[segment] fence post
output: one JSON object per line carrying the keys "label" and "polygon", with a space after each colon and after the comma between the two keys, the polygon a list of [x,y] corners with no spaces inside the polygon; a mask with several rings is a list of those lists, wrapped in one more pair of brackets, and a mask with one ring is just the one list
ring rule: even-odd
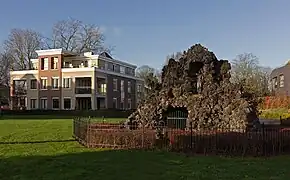
{"label": "fence post", "polygon": [[263,155],[265,156],[266,155],[265,142],[265,125],[266,124],[262,123],[262,139],[263,145],[262,143]]}
{"label": "fence post", "polygon": [[82,137],[80,131],[81,123],[80,125],[81,122],[79,117],[77,117],[77,122],[76,120],[77,128],[77,138],[80,143],[82,139]]}
{"label": "fence post", "polygon": [[74,139],[75,137],[75,120],[74,117],[72,122],[73,128],[73,135],[72,135]]}
{"label": "fence post", "polygon": [[190,135],[191,133],[190,138],[190,148],[192,151],[193,147],[193,133],[192,126],[192,122],[190,122]]}
{"label": "fence post", "polygon": [[87,128],[86,126],[87,132],[86,137],[87,135],[86,139],[87,143],[86,141],[87,147],[90,147],[91,146],[90,141],[90,117],[89,115],[87,122],[86,120],[86,124]]}

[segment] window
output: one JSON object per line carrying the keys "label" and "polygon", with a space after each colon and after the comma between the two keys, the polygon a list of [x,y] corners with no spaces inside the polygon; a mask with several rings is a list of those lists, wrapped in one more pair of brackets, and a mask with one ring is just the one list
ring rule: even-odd
{"label": "window", "polygon": [[124,80],[121,80],[121,92],[124,92]]}
{"label": "window", "polygon": [[64,109],[71,109],[71,99],[69,98],[64,98]]}
{"label": "window", "polygon": [[41,58],[40,65],[40,69],[43,70],[44,70],[44,58]]}
{"label": "window", "polygon": [[109,68],[105,69],[110,71],[113,70],[113,64],[112,63],[108,63],[108,67]]}
{"label": "window", "polygon": [[36,109],[36,99],[30,99],[30,108],[32,109]]}
{"label": "window", "polygon": [[37,89],[37,80],[36,79],[32,79],[30,82],[30,89]]}
{"label": "window", "polygon": [[55,97],[53,98],[52,99],[52,108],[55,109],[59,109],[60,103],[59,102],[59,98]]}
{"label": "window", "polygon": [[58,58],[56,57],[52,57],[51,60],[51,69],[58,69]]}
{"label": "window", "polygon": [[113,79],[113,90],[116,91],[117,91],[117,79]]}
{"label": "window", "polygon": [[117,109],[117,98],[113,98],[113,108],[116,109]]}
{"label": "window", "polygon": [[125,74],[125,67],[121,66],[120,67],[120,73]]}
{"label": "window", "polygon": [[120,72],[120,66],[115,64],[112,64],[112,71],[116,72]]}
{"label": "window", "polygon": [[70,87],[71,89],[71,84],[72,78],[63,78],[63,88],[69,89]]}
{"label": "window", "polygon": [[40,108],[43,109],[47,109],[47,99],[45,98],[41,98],[40,101]]}
{"label": "window", "polygon": [[32,66],[33,66],[33,70],[38,70],[38,63],[33,63]]}
{"label": "window", "polygon": [[127,68],[127,74],[133,76],[134,76],[135,72],[135,70],[131,68]]}
{"label": "window", "polygon": [[120,109],[124,109],[124,99],[121,99],[120,105]]}
{"label": "window", "polygon": [[48,58],[41,58],[41,70],[48,70]]}
{"label": "window", "polygon": [[131,93],[131,83],[132,82],[128,81],[128,93]]}
{"label": "window", "polygon": [[70,62],[64,62],[64,68],[69,68],[70,66]]}
{"label": "window", "polygon": [[273,88],[277,88],[278,86],[278,84],[277,77],[276,77],[272,79],[273,83]]}
{"label": "window", "polygon": [[59,78],[57,77],[53,77],[52,80],[52,89],[58,89],[59,87]]}
{"label": "window", "polygon": [[41,81],[41,89],[47,89],[47,78],[42,78]]}
{"label": "window", "polygon": [[[125,97],[124,86],[124,80],[121,80],[121,102],[123,102]],[[122,106],[121,108],[123,108]]]}
{"label": "window", "polygon": [[125,97],[125,92],[123,92],[125,91],[121,92],[121,99],[123,100]]}
{"label": "window", "polygon": [[280,87],[284,87],[284,75],[280,75]]}
{"label": "window", "polygon": [[142,89],[140,84],[138,84],[137,87],[137,91],[138,93],[142,92]]}
{"label": "window", "polygon": [[127,103],[128,107],[126,108],[131,109],[132,107],[132,103],[131,99],[128,99],[128,105]]}
{"label": "window", "polygon": [[106,84],[101,84],[99,91],[99,93],[104,94],[106,93]]}

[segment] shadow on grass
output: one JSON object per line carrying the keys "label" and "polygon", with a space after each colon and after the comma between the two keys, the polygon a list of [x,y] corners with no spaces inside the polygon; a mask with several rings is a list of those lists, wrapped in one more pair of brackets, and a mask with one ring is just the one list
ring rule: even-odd
{"label": "shadow on grass", "polygon": [[194,157],[188,157],[171,153],[161,152],[127,151],[103,151],[86,152],[66,154],[54,156],[34,156],[22,157],[18,156],[5,158],[0,158],[0,180],[7,180],[14,179],[25,180],[43,179],[52,180],[77,180],[81,179],[124,180],[136,179],[141,180],[149,179],[154,180],[199,179],[239,179],[247,177],[247,179],[288,179],[288,168],[290,165],[289,157],[284,157],[268,159],[257,158],[255,159],[251,158],[247,159],[237,158],[207,157],[200,156]]}
{"label": "shadow on grass", "polygon": [[68,139],[66,140],[55,140],[39,141],[28,141],[16,142],[18,141],[12,142],[0,142],[0,145],[9,144],[35,144],[50,143],[57,143],[72,142],[77,140],[72,139]]}

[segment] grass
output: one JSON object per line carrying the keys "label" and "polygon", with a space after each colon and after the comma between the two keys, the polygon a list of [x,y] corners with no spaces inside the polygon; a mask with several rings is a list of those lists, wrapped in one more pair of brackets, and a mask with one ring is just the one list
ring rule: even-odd
{"label": "grass", "polygon": [[273,179],[282,179],[288,180],[290,176],[289,170],[290,164],[290,156],[284,156],[269,158],[232,158],[195,156],[197,157],[188,157],[172,153],[160,152],[126,151],[120,151],[93,149],[86,149],[80,145],[71,138],[72,132],[72,124],[71,120],[63,119],[47,120],[49,119],[33,120],[2,119],[0,122],[0,180],[36,180],[43,179],[50,180],[82,179],[125,180],[136,179],[141,180],[145,179],[160,180],[197,179],[219,179],[223,180],[242,179],[252,180]]}

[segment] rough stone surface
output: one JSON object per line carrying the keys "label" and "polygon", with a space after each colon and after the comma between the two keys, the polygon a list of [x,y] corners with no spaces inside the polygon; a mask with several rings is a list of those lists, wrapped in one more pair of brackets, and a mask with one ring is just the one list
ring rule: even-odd
{"label": "rough stone surface", "polygon": [[129,116],[128,121],[134,120],[143,124],[150,125],[159,121],[164,121],[169,111],[178,107],[186,108],[188,112],[187,124],[192,123],[193,128],[198,129],[226,128],[237,129],[245,128],[248,122],[252,123],[258,117],[257,102],[250,94],[244,93],[242,87],[230,83],[230,63],[226,60],[218,60],[214,53],[209,50],[198,43],[187,50],[179,60],[170,59],[167,64],[162,68],[162,79],[161,84],[152,85],[154,91],[137,109],[134,113]]}

